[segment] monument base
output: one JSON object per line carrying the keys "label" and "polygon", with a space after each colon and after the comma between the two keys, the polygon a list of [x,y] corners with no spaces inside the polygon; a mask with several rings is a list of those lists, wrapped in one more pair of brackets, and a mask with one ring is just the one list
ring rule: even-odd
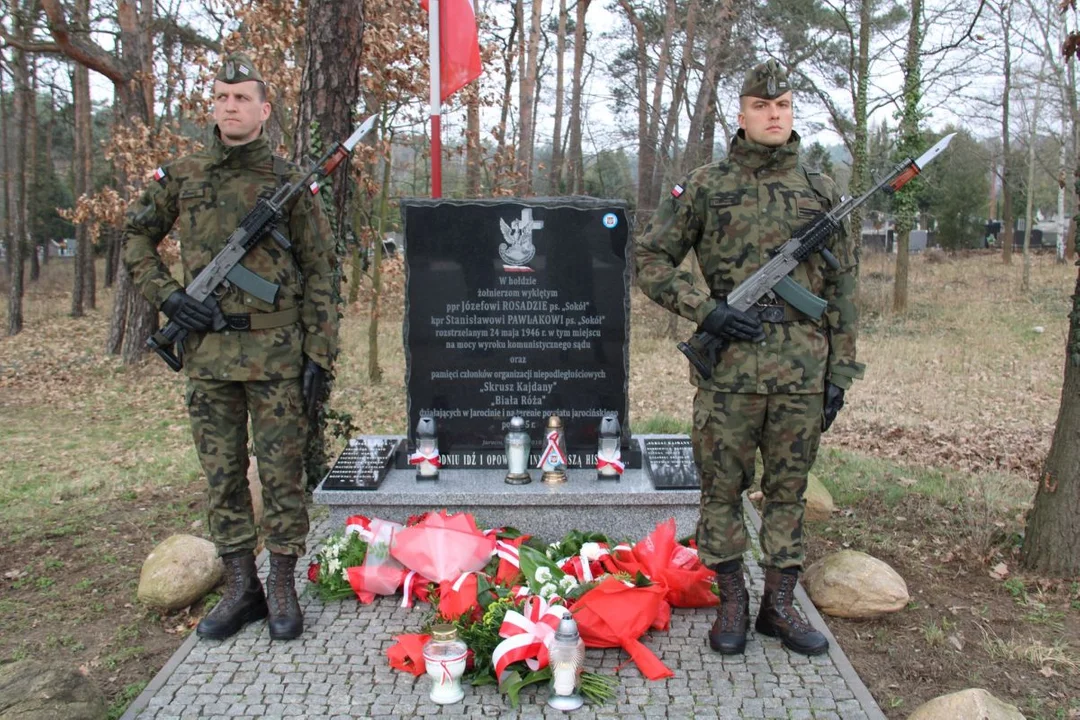
{"label": "monument base", "polygon": [[[551,486],[540,482],[542,471],[531,469],[532,482],[524,485],[506,484],[506,469],[482,469],[440,468],[438,481],[416,481],[415,469],[403,470],[391,468],[377,490],[327,490],[325,478],[314,491],[313,502],[330,508],[332,526],[343,528],[346,517],[358,514],[404,523],[409,516],[440,509],[452,512],[470,512],[482,528],[510,526],[552,542],[574,529],[604,533],[614,540],[637,541],[654,529],[657,524],[671,518],[675,519],[677,536],[682,538],[693,534],[697,525],[700,493],[698,488],[657,490],[646,464],[644,469],[627,469],[618,480],[599,480],[595,468],[568,469],[566,483]],[[643,447],[646,439],[682,439],[686,436],[634,436],[631,441]],[[385,437],[364,436],[364,440],[381,440]]]}

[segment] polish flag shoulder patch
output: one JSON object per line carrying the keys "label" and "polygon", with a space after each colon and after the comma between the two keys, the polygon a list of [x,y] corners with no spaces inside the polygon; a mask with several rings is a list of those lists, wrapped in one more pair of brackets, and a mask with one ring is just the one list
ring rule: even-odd
{"label": "polish flag shoulder patch", "polygon": [[152,176],[153,180],[163,185],[167,175],[166,171],[161,167],[157,167]]}
{"label": "polish flag shoulder patch", "polygon": [[681,184],[677,184],[672,188],[671,193],[672,197],[677,198],[681,197],[681,195],[685,193],[685,189]]}
{"label": "polish flag shoulder patch", "polygon": [[311,181],[313,182],[309,185],[309,189],[312,195],[318,194],[320,187],[317,181]]}

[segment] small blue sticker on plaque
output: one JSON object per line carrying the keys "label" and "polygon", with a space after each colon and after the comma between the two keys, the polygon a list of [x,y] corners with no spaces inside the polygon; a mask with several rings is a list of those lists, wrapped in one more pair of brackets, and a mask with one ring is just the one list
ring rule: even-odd
{"label": "small blue sticker on plaque", "polygon": [[618,223],[618,217],[613,213],[606,213],[603,217],[602,222],[604,226],[609,229],[612,229],[616,227]]}

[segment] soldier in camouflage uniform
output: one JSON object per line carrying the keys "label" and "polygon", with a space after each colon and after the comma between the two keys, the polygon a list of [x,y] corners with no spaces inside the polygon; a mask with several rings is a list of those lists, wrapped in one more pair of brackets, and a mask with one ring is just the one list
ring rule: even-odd
{"label": "soldier in camouflage uniform", "polygon": [[[271,638],[290,639],[302,634],[303,620],[294,589],[294,565],[305,550],[308,525],[302,458],[307,426],[306,405],[320,396],[336,350],[338,327],[334,271],[337,260],[333,237],[314,191],[300,195],[277,229],[293,243],[289,251],[267,238],[251,249],[241,262],[246,269],[279,286],[274,303],[265,302],[228,283],[217,301],[229,327],[213,333],[211,308],[189,297],[183,288],[216,255],[260,195],[271,195],[282,183],[295,181],[303,172],[273,153],[261,129],[270,112],[262,77],[248,56],[229,54],[216,77],[214,89],[214,124],[207,148],[162,167],[130,212],[125,231],[125,262],[140,292],[189,333],[180,348],[188,380],[186,399],[195,443],[208,484],[208,528],[226,567],[226,589],[222,600],[197,626],[199,636],[220,639],[234,635],[244,624],[268,617]],[[247,478],[249,415],[262,489],[264,510],[261,531],[271,557],[266,593],[256,574],[254,552],[257,536]],[[174,279],[155,249],[174,226],[178,226],[185,285]]]}
{"label": "soldier in camouflage uniform", "polygon": [[[754,478],[756,450],[762,450],[764,507],[761,538],[766,572],[764,594],[755,627],[759,633],[779,637],[786,646],[805,655],[826,652],[829,643],[792,607],[792,596],[804,558],[802,543],[805,487],[823,433],[843,404],[844,392],[864,370],[855,358],[856,324],[856,254],[854,245],[843,231],[826,243],[841,265],[835,272],[817,255],[800,264],[791,275],[798,284],[829,302],[820,322],[803,315],[778,297],[767,297],[746,314],[727,305],[726,295],[761,266],[804,223],[839,200],[833,181],[805,170],[799,162],[799,135],[793,131],[792,95],[785,71],[770,59],[748,72],[740,96],[739,129],[724,160],[695,169],[664,199],[635,248],[639,285],[648,297],[728,343],[708,380],[691,373],[697,389],[693,410],[693,446],[702,481],[697,543],[702,561],[717,571],[722,603],[709,637],[712,648],[724,654],[743,653],[749,622],[749,601],[741,559],[747,547],[741,497]],[[694,251],[709,289],[703,291],[679,265],[690,251]]]}

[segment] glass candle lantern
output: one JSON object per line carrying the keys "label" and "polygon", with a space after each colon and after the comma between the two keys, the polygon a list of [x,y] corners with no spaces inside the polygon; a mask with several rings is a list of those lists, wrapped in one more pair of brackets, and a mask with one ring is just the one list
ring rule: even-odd
{"label": "glass candle lantern", "polygon": [[461,679],[466,667],[467,645],[457,638],[457,629],[451,624],[439,624],[432,627],[432,638],[423,646],[423,654],[427,675],[433,679],[429,698],[437,704],[450,704],[458,702],[465,696],[461,683]]}
{"label": "glass candle lantern", "polygon": [[608,414],[603,416],[600,424],[597,457],[597,474],[599,480],[619,480],[624,470],[624,465],[621,459],[620,436],[621,428],[616,414]]}
{"label": "glass candle lantern", "polygon": [[509,428],[504,441],[508,470],[505,480],[507,484],[526,484],[532,481],[528,471],[528,464],[531,447],[531,439],[525,429],[524,419],[515,415],[509,422]]}
{"label": "glass candle lantern", "polygon": [[545,446],[540,459],[539,468],[543,470],[542,479],[544,483],[554,484],[566,482],[567,455],[565,441],[561,419],[556,415],[550,415],[545,430]]}
{"label": "glass candle lantern", "polygon": [[547,701],[548,705],[558,710],[567,711],[578,709],[584,704],[584,699],[580,692],[580,680],[585,658],[585,644],[579,634],[575,620],[568,613],[560,621],[555,635],[549,647],[549,661],[551,670],[550,693]]}
{"label": "glass candle lantern", "polygon": [[416,452],[409,456],[409,463],[417,467],[416,480],[437,480],[441,464],[438,446],[436,422],[433,417],[425,415],[420,417],[416,429]]}

